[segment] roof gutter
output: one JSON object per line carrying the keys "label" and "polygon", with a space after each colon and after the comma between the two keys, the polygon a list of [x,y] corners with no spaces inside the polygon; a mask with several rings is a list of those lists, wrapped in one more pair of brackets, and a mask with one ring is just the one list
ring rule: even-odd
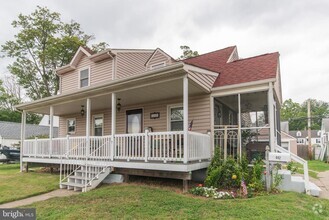
{"label": "roof gutter", "polygon": [[264,84],[271,82],[275,82],[276,80],[276,78],[268,78],[270,79],[260,80],[249,82],[236,84],[223,86],[218,87],[214,87],[210,90],[213,91],[219,91],[231,89],[245,87],[257,85]]}

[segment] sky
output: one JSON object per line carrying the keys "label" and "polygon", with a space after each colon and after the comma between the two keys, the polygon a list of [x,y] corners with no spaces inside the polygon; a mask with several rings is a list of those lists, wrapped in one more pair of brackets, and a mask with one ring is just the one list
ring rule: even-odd
{"label": "sky", "polygon": [[[187,45],[201,54],[234,45],[238,47],[239,57],[244,58],[277,51],[280,53],[280,65],[282,81],[283,99],[291,99],[296,102],[302,102],[309,98],[313,98],[329,102],[329,0],[273,0],[269,1],[257,0],[178,0],[174,1],[162,0],[122,0],[118,1],[110,0],[95,0],[91,1],[73,0],[40,0],[11,0],[2,2],[0,10],[0,22],[1,30],[0,45],[12,39],[16,31],[10,24],[20,13],[29,14],[35,10],[37,5],[48,7],[51,11],[60,12],[63,22],[73,20],[81,24],[82,29],[88,34],[92,34],[96,37],[92,43],[104,41],[108,43],[111,48],[155,48],[159,47],[175,58],[181,55],[180,45]],[[0,61],[0,73],[3,78],[8,72],[6,66],[12,61],[3,57]]]}

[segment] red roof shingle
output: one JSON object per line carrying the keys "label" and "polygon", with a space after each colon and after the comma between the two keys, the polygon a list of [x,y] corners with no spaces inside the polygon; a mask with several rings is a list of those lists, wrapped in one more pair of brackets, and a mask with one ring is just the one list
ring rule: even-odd
{"label": "red roof shingle", "polygon": [[279,54],[278,52],[261,55],[244,59],[239,59],[232,62],[226,63],[236,47],[230,47],[205,54],[195,57],[183,60],[184,63],[196,66],[219,73],[219,75],[214,83],[213,87],[217,87],[236,84],[244,83],[273,78],[277,77],[276,76],[279,59]]}

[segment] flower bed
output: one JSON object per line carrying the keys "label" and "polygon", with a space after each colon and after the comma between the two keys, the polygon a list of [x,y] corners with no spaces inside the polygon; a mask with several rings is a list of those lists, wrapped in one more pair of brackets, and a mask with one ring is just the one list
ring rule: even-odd
{"label": "flower bed", "polygon": [[233,191],[229,192],[225,191],[219,191],[217,188],[213,187],[207,187],[199,186],[194,188],[190,191],[190,192],[195,195],[202,196],[209,198],[218,199],[233,199],[235,198],[235,194]]}

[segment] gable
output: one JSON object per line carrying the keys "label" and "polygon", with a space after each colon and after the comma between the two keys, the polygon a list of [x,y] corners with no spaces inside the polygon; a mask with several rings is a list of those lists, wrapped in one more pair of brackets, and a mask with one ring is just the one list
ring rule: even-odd
{"label": "gable", "polygon": [[156,49],[149,59],[147,61],[145,64],[146,68],[149,69],[153,69],[172,64],[172,63],[176,61],[170,56],[160,49]]}

